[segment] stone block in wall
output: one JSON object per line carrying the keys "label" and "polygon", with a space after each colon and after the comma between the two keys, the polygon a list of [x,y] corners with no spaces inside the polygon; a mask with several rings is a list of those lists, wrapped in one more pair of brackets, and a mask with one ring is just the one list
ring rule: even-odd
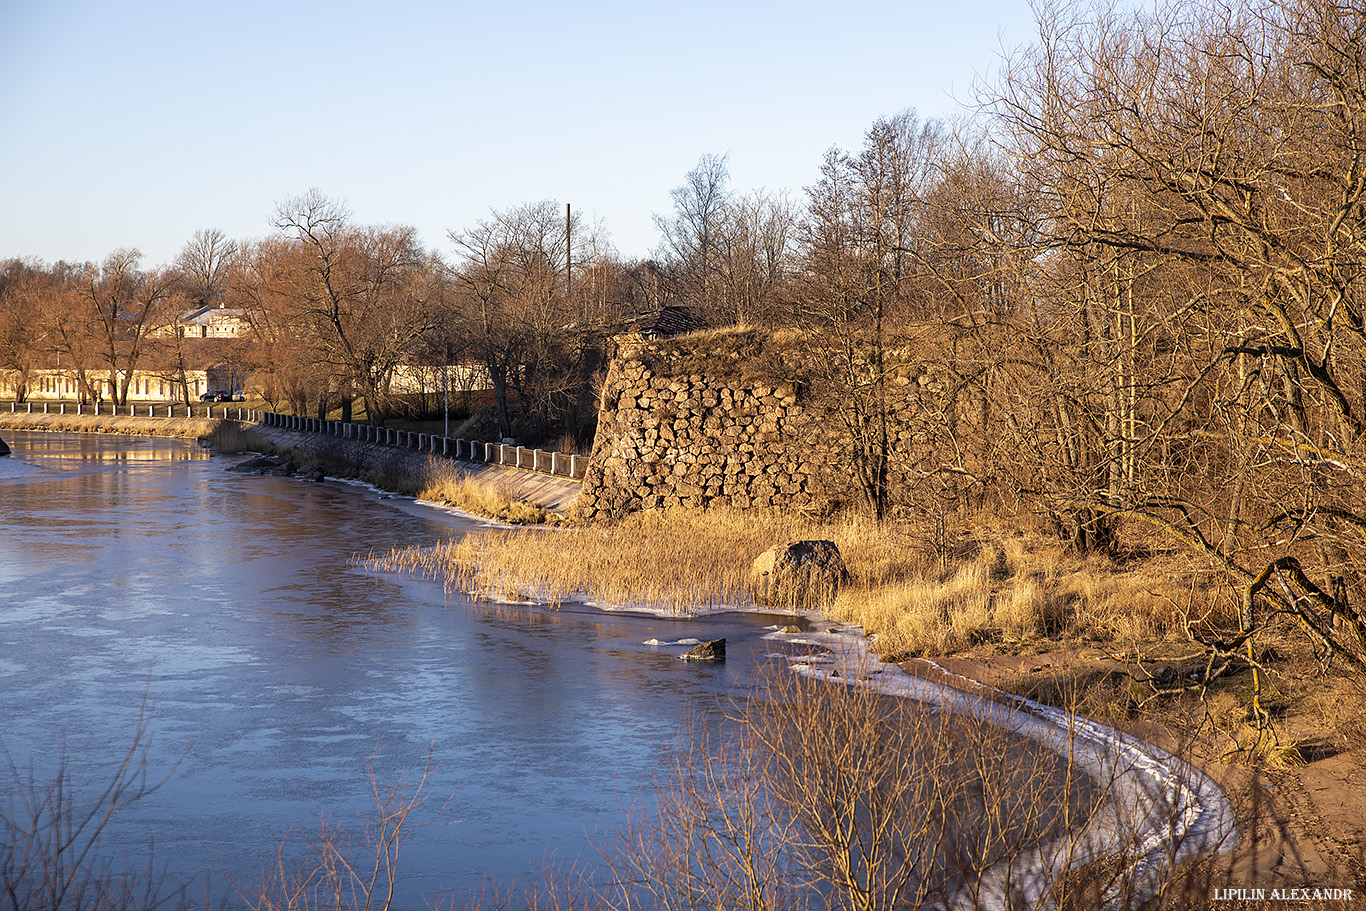
{"label": "stone block in wall", "polygon": [[[848,450],[840,424],[809,385],[751,379],[744,359],[762,354],[761,349],[721,352],[735,367],[715,378],[680,368],[708,356],[694,348],[676,348],[667,343],[636,342],[619,348],[621,354],[609,369],[594,456],[584,486],[613,484],[622,487],[622,496],[610,499],[591,493],[579,500],[597,510],[626,508],[632,497],[652,508],[662,502],[719,503],[722,499],[741,508],[764,503],[811,503],[851,487]],[[913,448],[932,445],[932,435],[914,423],[925,413],[917,398],[932,386],[927,369],[897,368],[892,377],[915,377],[915,381],[897,385],[893,401],[899,459],[910,458]],[[789,354],[768,352],[766,363],[782,363]]]}

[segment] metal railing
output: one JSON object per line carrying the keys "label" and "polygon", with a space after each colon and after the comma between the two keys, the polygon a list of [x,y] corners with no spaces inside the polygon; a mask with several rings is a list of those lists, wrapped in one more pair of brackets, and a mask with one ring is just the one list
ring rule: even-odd
{"label": "metal railing", "polygon": [[74,415],[98,415],[144,417],[216,418],[248,420],[247,415],[252,413],[248,409],[231,404],[135,403],[119,406],[112,402],[48,401],[35,402],[31,400],[22,403],[12,400],[8,411],[15,413]]}
{"label": "metal railing", "polygon": [[452,459],[508,466],[574,479],[583,479],[588,457],[577,454],[540,450],[515,445],[446,437],[380,427],[362,423],[334,421],[249,409],[231,404],[200,404],[134,403],[118,406],[111,402],[91,403],[73,402],[10,402],[10,412],[73,415],[97,415],[176,418],[219,418],[253,422],[296,432],[321,434],[354,441],[424,452]]}
{"label": "metal railing", "polygon": [[320,434],[365,443],[388,446],[471,462],[503,465],[575,479],[582,479],[587,466],[588,457],[577,454],[542,450],[508,444],[463,439],[375,426],[370,424],[335,421],[269,412],[251,412],[255,420],[265,425],[295,432]]}

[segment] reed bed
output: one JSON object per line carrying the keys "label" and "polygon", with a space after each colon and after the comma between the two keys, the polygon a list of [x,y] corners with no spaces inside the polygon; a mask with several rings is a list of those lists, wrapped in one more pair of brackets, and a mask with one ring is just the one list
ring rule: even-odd
{"label": "reed bed", "polygon": [[640,512],[612,526],[482,531],[433,548],[398,550],[371,561],[376,569],[417,573],[443,582],[447,590],[498,600],[533,600],[554,606],[570,600],[686,615],[718,609],[755,607],[746,583],[753,558],[775,543],[808,539],[830,539],[838,545],[850,572],[850,581],[823,610],[833,618],[864,627],[885,658],[943,655],[991,642],[1013,649],[1041,641],[1080,637],[1125,641],[1160,639],[1180,631],[1197,595],[1193,579],[1155,561],[1124,569],[1099,560],[1074,557],[1041,540],[1015,536],[986,542],[966,541],[947,568],[919,542],[918,529],[851,516],[820,520],[781,514],[715,509]]}
{"label": "reed bed", "polygon": [[539,530],[485,531],[430,549],[410,548],[394,552],[374,562],[380,569],[415,572],[445,581],[446,588],[498,598],[530,598],[555,604],[579,599],[612,606],[661,610],[676,614],[753,605],[746,584],[750,562],[765,549],[782,541],[816,538],[833,539],[867,576],[896,572],[895,545],[879,541],[870,523],[857,520],[822,523],[791,516],[716,509],[707,511],[640,512],[611,527],[564,527],[550,532]]}

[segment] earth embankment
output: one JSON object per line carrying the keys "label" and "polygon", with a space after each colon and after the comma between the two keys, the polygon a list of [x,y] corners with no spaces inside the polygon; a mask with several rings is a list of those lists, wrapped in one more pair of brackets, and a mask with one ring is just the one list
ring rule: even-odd
{"label": "earth embankment", "polygon": [[360,471],[382,467],[392,474],[420,478],[433,462],[457,466],[461,472],[482,482],[496,485],[518,499],[553,512],[564,512],[572,507],[582,486],[580,481],[507,466],[451,461],[423,452],[266,426],[260,423],[213,418],[156,417],[116,415],[29,414],[0,412],[0,428],[60,432],[110,433],[199,439],[209,436],[228,423],[276,448],[304,453],[330,469]]}

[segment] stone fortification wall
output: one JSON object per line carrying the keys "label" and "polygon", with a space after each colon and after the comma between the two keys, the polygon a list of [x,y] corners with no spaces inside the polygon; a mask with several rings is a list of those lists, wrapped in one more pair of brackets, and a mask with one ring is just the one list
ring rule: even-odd
{"label": "stone fortification wall", "polygon": [[783,505],[803,508],[814,502],[811,466],[795,452],[808,431],[808,416],[793,384],[760,379],[720,378],[698,373],[675,372],[686,367],[659,345],[625,343],[612,364],[603,389],[597,436],[576,509],[586,516],[618,516],[638,509],[727,505],[743,508]]}
{"label": "stone fortification wall", "polygon": [[[621,339],[601,392],[598,430],[576,511],[586,517],[616,517],[640,509],[723,505],[744,508],[820,509],[857,497],[850,469],[850,441],[838,398],[820,390],[819,370],[811,370],[811,353],[799,345],[775,343],[772,338],[751,330],[659,341]],[[926,424],[943,418],[942,386],[927,367],[908,362],[894,369],[889,385],[893,423],[894,472],[909,473],[934,449],[935,428]]]}

